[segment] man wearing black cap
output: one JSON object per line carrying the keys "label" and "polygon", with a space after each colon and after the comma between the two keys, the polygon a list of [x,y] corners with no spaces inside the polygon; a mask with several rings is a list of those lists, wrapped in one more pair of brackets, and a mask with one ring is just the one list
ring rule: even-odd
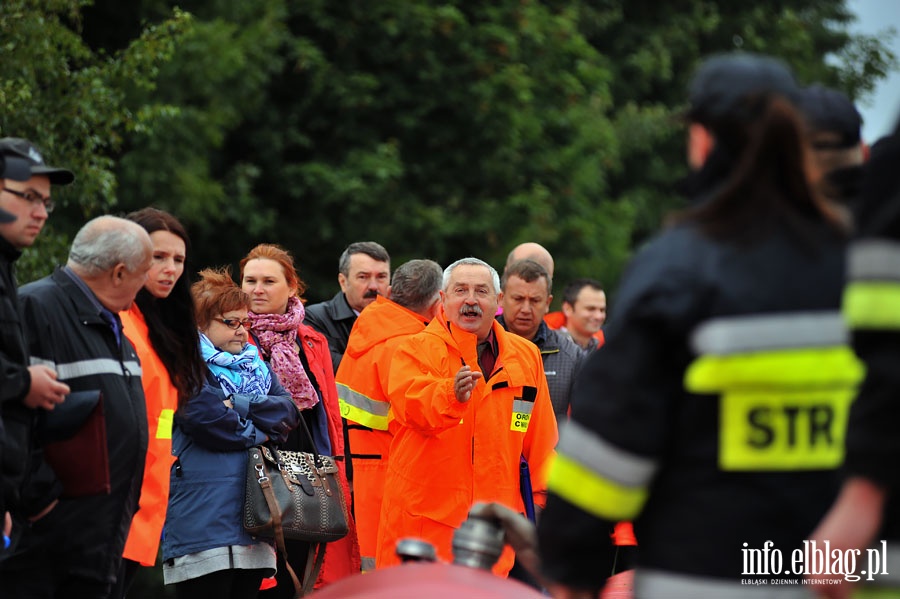
{"label": "man wearing black cap", "polygon": [[824,191],[830,198],[843,204],[852,205],[859,193],[867,150],[861,139],[862,118],[851,100],[843,92],[816,84],[804,89],[799,104],[808,127],[813,155],[824,179]]}
{"label": "man wearing black cap", "polygon": [[47,166],[36,147],[26,140],[15,138],[1,138],[0,143],[0,156],[3,166],[0,193],[0,324],[0,395],[0,424],[3,432],[0,436],[0,462],[2,477],[2,493],[0,497],[0,515],[10,511],[36,518],[40,514],[29,514],[27,505],[22,505],[19,495],[20,486],[26,473],[22,472],[23,453],[28,451],[33,408],[51,409],[63,400],[70,388],[57,380],[56,372],[45,365],[29,366],[29,359],[19,312],[14,264],[23,250],[33,244],[54,205],[50,197],[51,184],[69,184],[75,179],[69,170]]}

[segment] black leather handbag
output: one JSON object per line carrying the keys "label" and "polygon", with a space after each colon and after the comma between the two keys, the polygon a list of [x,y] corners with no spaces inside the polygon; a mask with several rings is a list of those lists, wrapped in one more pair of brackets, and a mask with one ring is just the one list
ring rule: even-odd
{"label": "black leather handbag", "polygon": [[[249,449],[243,518],[244,529],[255,536],[274,539],[294,583],[298,596],[304,596],[312,588],[324,559],[325,543],[341,539],[349,533],[347,504],[337,477],[338,469],[333,458],[313,452],[281,451],[266,444]],[[302,585],[288,562],[284,539],[307,541],[311,543]],[[312,437],[304,419],[300,418],[300,425],[314,448]]]}

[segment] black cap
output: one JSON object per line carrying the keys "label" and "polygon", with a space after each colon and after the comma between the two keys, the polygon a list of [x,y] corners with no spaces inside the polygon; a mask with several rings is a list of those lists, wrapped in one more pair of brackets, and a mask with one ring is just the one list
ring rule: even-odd
{"label": "black cap", "polygon": [[[0,152],[0,179],[10,179],[20,181],[26,181],[31,178],[31,174],[28,162],[23,159],[15,157],[6,157]],[[0,208],[0,224],[10,223],[16,220],[16,216]]]}
{"label": "black cap", "polygon": [[29,141],[21,138],[8,137],[0,139],[0,151],[6,159],[12,158],[19,158],[27,161],[31,176],[40,175],[47,176],[52,184],[65,185],[72,183],[75,179],[74,174],[67,169],[46,165],[40,152],[36,146]]}
{"label": "black cap", "polygon": [[801,89],[788,66],[779,60],[772,57],[748,53],[732,53],[713,56],[702,63],[695,74],[689,86],[690,106],[686,115],[691,119],[700,122],[714,121],[724,118],[750,119],[753,115],[751,108],[743,102],[750,97],[762,94],[779,94],[796,105],[801,93]]}
{"label": "black cap", "polygon": [[818,148],[843,148],[852,147],[859,144],[861,140],[862,118],[852,101],[841,91],[816,84],[803,90],[800,103],[801,110],[812,132],[817,133],[835,133],[839,139],[833,143],[821,142],[814,140],[813,145]]}

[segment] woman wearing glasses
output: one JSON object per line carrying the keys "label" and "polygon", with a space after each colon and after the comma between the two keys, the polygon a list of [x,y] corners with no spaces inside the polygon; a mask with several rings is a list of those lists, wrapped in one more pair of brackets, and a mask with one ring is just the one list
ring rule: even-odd
{"label": "woman wearing glasses", "polygon": [[[197,328],[188,280],[183,275],[190,244],[185,228],[172,214],[153,208],[145,208],[126,216],[149,232],[153,247],[152,263],[146,282],[130,309],[120,314],[124,332],[135,347],[142,366],[142,381],[146,402],[149,437],[139,508],[133,518],[125,546],[122,565],[112,597],[118,599],[126,595],[139,566],[155,566],[168,502],[170,468],[174,459],[171,454],[172,417],[180,402],[196,394],[203,384],[206,369],[199,351]],[[45,202],[45,206],[49,212],[53,207]]]}
{"label": "woman wearing glasses", "polygon": [[[343,456],[343,432],[330,353],[327,342],[322,335],[303,323],[305,312],[301,295],[306,287],[295,269],[293,257],[278,245],[259,244],[240,262],[242,290],[250,296],[252,331],[264,356],[271,361],[272,369],[279,376],[307,424],[319,453],[324,455]],[[360,571],[360,557],[355,528],[351,515],[347,514],[350,531],[345,538],[327,544],[321,575],[317,579],[316,588]],[[300,541],[286,541],[286,547],[292,568],[299,573],[304,572],[310,545]],[[284,568],[280,567],[276,587],[263,593],[268,599],[293,597],[294,587]],[[282,448],[289,450],[311,451],[305,436],[294,430]],[[351,498],[343,461],[338,461],[339,475],[345,498]]]}
{"label": "woman wearing glasses", "polygon": [[174,420],[172,447],[176,457],[171,476],[171,489],[163,544],[164,576],[165,584],[174,584],[177,598],[214,597],[221,599],[239,599],[256,597],[263,578],[275,572],[275,555],[273,545],[253,538],[243,529],[241,516],[248,454],[246,449],[268,441],[281,444],[299,423],[299,412],[253,344],[248,343],[248,296],[235,285],[227,269],[218,270],[206,269],[200,273],[200,280],[192,286],[196,317],[200,332],[200,351],[208,369],[207,382],[199,392],[178,407]]}

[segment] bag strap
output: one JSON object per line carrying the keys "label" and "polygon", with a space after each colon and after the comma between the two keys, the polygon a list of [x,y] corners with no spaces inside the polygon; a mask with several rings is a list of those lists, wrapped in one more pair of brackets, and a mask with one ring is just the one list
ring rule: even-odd
{"label": "bag strap", "polygon": [[317,579],[323,563],[326,550],[326,543],[316,543],[310,545],[304,576],[302,592],[300,598],[311,592],[314,584]]}
{"label": "bag strap", "polygon": [[282,554],[286,568],[292,579],[295,590],[295,597],[302,597],[305,593],[302,592],[301,584],[289,562],[285,542],[280,509],[275,498],[268,477],[259,481],[259,483],[267,503],[272,520],[275,537],[276,545],[278,549]]}

